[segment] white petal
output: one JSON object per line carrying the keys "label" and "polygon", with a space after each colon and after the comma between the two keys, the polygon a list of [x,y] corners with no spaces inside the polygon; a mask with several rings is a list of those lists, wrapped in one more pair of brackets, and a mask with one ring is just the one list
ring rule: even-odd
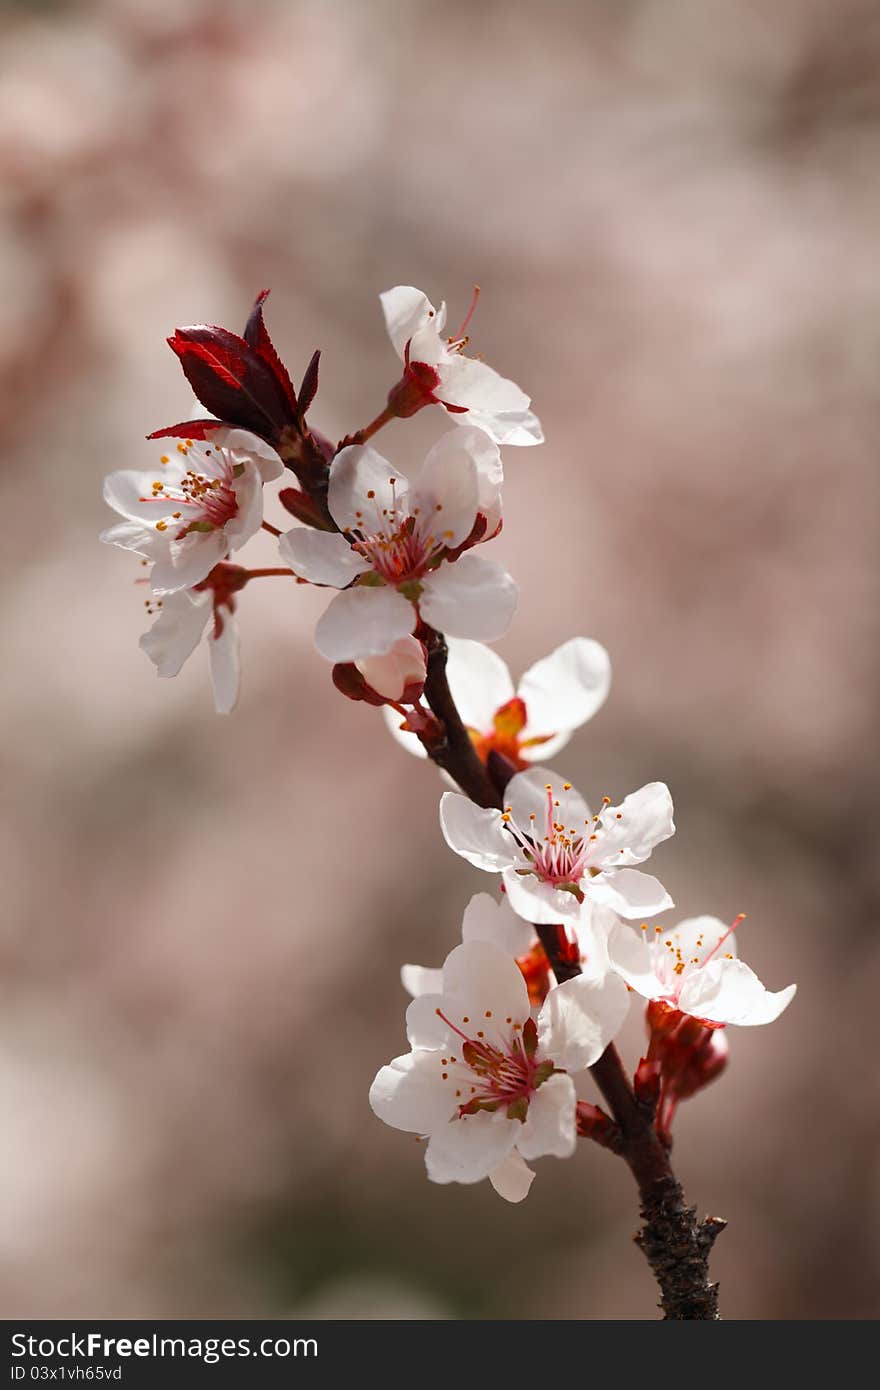
{"label": "white petal", "polygon": [[663,939],[671,939],[686,961],[697,954],[702,962],[707,962],[721,942],[725,940],[724,953],[736,956],[737,950],[735,935],[731,930],[730,924],[726,924],[719,918],[712,916],[702,916],[683,920],[671,931],[664,928]]}
{"label": "white petal", "polygon": [[246,430],[235,427],[225,427],[211,432],[211,440],[213,444],[230,452],[233,464],[252,463],[258,472],[263,483],[269,482],[281,477],[284,472],[284,464],[274,448],[258,436]]}
{"label": "white petal", "polygon": [[488,893],[478,893],[472,897],[464,913],[462,928],[462,941],[487,941],[514,957],[524,955],[531,947],[536,937],[532,927],[515,914],[505,898],[498,902]]}
{"label": "white petal", "polygon": [[655,877],[635,869],[625,868],[614,872],[603,873],[600,877],[585,880],[583,886],[586,893],[596,902],[611,908],[621,916],[627,918],[645,918],[675,906],[673,900]]}
{"label": "white petal", "polygon": [[233,710],[238,700],[240,681],[240,661],[238,627],[236,617],[224,606],[219,610],[223,628],[218,638],[210,631],[208,635],[208,644],[215,709],[218,714],[228,714]]}
{"label": "white petal", "polygon": [[497,1168],[514,1146],[520,1126],[518,1121],[509,1121],[503,1112],[490,1113],[480,1112],[453,1121],[433,1131],[426,1151],[425,1160],[429,1179],[437,1183],[461,1182],[470,1183],[481,1181]]}
{"label": "white petal", "polygon": [[[523,1023],[530,1017],[530,1006],[526,984],[518,967],[512,958],[495,945],[484,941],[469,941],[455,948],[446,959],[443,968],[443,995],[460,1015],[469,1017],[470,1027],[479,1026],[488,1036],[500,1028],[505,1039],[509,1035],[508,1017],[515,1023]],[[462,1026],[462,1019],[449,1015],[456,1026]]]}
{"label": "white petal", "polygon": [[427,1134],[444,1127],[457,1108],[453,1092],[443,1083],[436,1053],[420,1051],[399,1056],[379,1071],[370,1089],[369,1100],[374,1113],[384,1122],[394,1128],[419,1134]]}
{"label": "white petal", "polygon": [[468,551],[453,563],[444,563],[424,579],[420,607],[424,618],[432,626],[451,635],[485,641],[496,640],[507,631],[516,609],[518,588],[511,576],[497,563]]}
{"label": "white petal", "polygon": [[425,649],[414,636],[407,636],[397,640],[390,651],[381,656],[368,658],[355,663],[371,689],[388,700],[399,701],[408,687],[424,683],[426,672]]}
{"label": "white petal", "polygon": [[372,531],[383,529],[384,524],[383,513],[397,507],[408,485],[383,456],[370,446],[355,445],[343,448],[334,458],[330,469],[328,493],[328,507],[333,518],[342,530],[366,529]]}
{"label": "white petal", "polygon": [[[656,972],[654,964],[655,957],[647,933],[619,922],[611,930],[608,941],[608,953],[612,968],[636,991],[645,999],[661,999],[667,997],[668,987]],[[655,935],[651,927],[651,936]]]}
{"label": "white petal", "polygon": [[[540,836],[547,832],[548,817],[581,835],[588,833],[587,822],[590,817],[589,807],[575,788],[546,767],[538,766],[516,774],[510,781],[505,792],[505,799],[517,827],[527,833],[530,826],[530,815],[535,814],[535,833]],[[548,784],[552,789],[549,796],[552,800],[552,807],[548,801]]]}
{"label": "white petal", "polygon": [[408,752],[422,759],[427,759],[427,753],[417,736],[411,732],[403,730],[402,725],[404,721],[399,711],[388,705],[383,705],[381,711],[389,731],[394,739]]}
{"label": "white petal", "polygon": [[682,988],[678,1003],[682,1011],[708,1021],[745,1026],[757,1026],[775,1021],[792,1000],[796,991],[796,985],[791,985],[779,992],[769,992],[754,972],[745,963],[738,960],[712,962],[689,977]]}
{"label": "white petal", "polygon": [[160,677],[175,677],[200,641],[212,611],[212,596],[209,592],[199,593],[180,592],[169,596],[163,603],[160,613],[150,630],[140,638],[140,646],[157,668]]}
{"label": "white petal", "polygon": [[630,795],[618,806],[612,806],[603,811],[595,857],[590,861],[609,868],[638,864],[647,859],[655,846],[674,834],[673,806],[668,787],[664,783],[655,782],[646,785]]}
{"label": "white petal", "polygon": [[484,644],[459,638],[448,638],[447,680],[464,724],[484,734],[492,731],[494,716],[498,709],[509,702],[516,695],[507,665],[496,652]]}
{"label": "white petal", "polygon": [[534,1159],[546,1155],[569,1158],[576,1148],[576,1094],[574,1084],[569,1076],[560,1074],[550,1076],[530,1099],[527,1116],[516,1139],[516,1147],[524,1159]]}
{"label": "white petal", "polygon": [[413,1048],[434,1051],[439,1051],[452,1047],[457,1040],[454,1031],[441,1015],[448,1014],[447,1002],[442,990],[442,969],[435,972],[425,972],[440,976],[440,988],[436,991],[416,993],[406,1012],[407,1038]]}
{"label": "white petal", "polygon": [[315,638],[316,647],[326,659],[335,662],[355,661],[387,653],[398,639],[410,634],[415,623],[415,614],[412,604],[391,588],[370,586],[348,589],[336,595],[317,624]]}
{"label": "white petal", "polygon": [[533,665],[521,679],[517,693],[526,703],[527,721],[521,737],[528,738],[574,730],[592,717],[606,700],[610,686],[610,659],[605,648],[593,640],[582,638],[573,638]]}
{"label": "white petal", "polygon": [[416,331],[424,324],[431,314],[433,307],[427,296],[421,291],[411,286],[399,285],[379,295],[387,331],[398,356],[403,360],[406,344]]}
{"label": "white petal", "polygon": [[401,981],[404,988],[414,999],[427,994],[440,994],[442,990],[442,968],[430,968],[412,964],[405,964],[401,969]]}
{"label": "white petal", "polygon": [[629,1008],[629,993],[623,979],[611,972],[603,976],[579,975],[551,990],[541,1009],[538,1026],[541,1054],[551,1058],[557,1066],[571,1073],[578,1072],[594,1064],[620,1030]]}
{"label": "white petal", "polygon": [[463,795],[447,791],[442,797],[440,804],[440,821],[442,831],[447,843],[452,849],[477,867],[490,872],[499,872],[518,861],[518,853],[512,837],[504,830],[500,812],[492,808],[480,808]]}
{"label": "white petal", "polygon": [[443,402],[466,408],[466,415],[456,413],[453,417],[461,425],[474,425],[486,431],[497,444],[536,444],[544,442],[539,420],[530,410],[530,399],[515,383],[503,377],[483,362],[453,352],[439,367],[441,381],[436,393]]}
{"label": "white petal", "polygon": [[165,555],[156,560],[151,575],[151,583],[154,593],[162,595],[193,588],[204,580],[216,564],[223,560],[228,550],[228,543],[224,531],[220,529],[209,532],[195,532],[188,535],[181,541],[172,541]]}
{"label": "white petal", "polygon": [[487,509],[490,502],[494,504],[503,481],[503,471],[498,448],[482,430],[471,428],[447,431],[428,453],[411,496],[425,511],[438,501],[443,504],[442,521],[444,529],[452,529],[454,533],[448,543],[453,546],[465,540],[473,528],[478,511]]}
{"label": "white petal", "polygon": [[164,468],[160,465],[158,473],[139,470],[117,470],[106,476],[103,486],[103,496],[106,503],[126,519],[143,521],[154,528],[156,523],[170,516],[177,506],[173,501],[154,501],[153,483],[159,481],[178,484],[181,470]]}
{"label": "white petal", "polygon": [[242,547],[261,527],[263,516],[263,483],[262,478],[254,460],[248,457],[243,466],[244,471],[232,484],[238,507],[237,513],[224,526],[229,550],[236,550]]}
{"label": "white petal", "polygon": [[300,526],[292,528],[279,539],[279,551],[282,559],[296,574],[312,583],[343,589],[358,575],[370,569],[370,563],[354,550],[343,535]]}
{"label": "white petal", "polygon": [[534,1178],[535,1174],[527,1165],[515,1148],[488,1176],[492,1186],[501,1197],[512,1203],[518,1203],[527,1196]]}
{"label": "white petal", "polygon": [[517,873],[515,868],[504,870],[502,877],[508,900],[513,911],[525,920],[535,923],[551,924],[564,922],[572,926],[577,926],[584,916],[584,907],[572,893],[552,886],[530,873]]}
{"label": "white petal", "polygon": [[101,532],[99,538],[101,542],[114,545],[153,560],[168,549],[168,542],[162,535],[154,530],[148,530],[139,522],[123,521]]}

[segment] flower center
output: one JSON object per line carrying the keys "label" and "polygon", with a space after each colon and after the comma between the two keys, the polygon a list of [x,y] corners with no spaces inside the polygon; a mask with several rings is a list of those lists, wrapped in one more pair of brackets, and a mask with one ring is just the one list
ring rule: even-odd
{"label": "flower center", "polygon": [[440,529],[443,503],[435,503],[432,514],[426,514],[418,506],[410,513],[405,495],[398,499],[396,492],[397,479],[391,479],[392,499],[390,506],[381,506],[373,490],[367,491],[368,509],[355,511],[356,527],[347,529],[345,534],[353,548],[370,562],[374,573],[387,584],[394,586],[421,579],[454,537],[454,532]]}
{"label": "flower center", "polygon": [[[151,497],[140,500],[168,504],[170,515],[155,523],[157,531],[166,531],[177,522],[182,524],[175,530],[175,539],[180,540],[192,531],[211,531],[223,528],[238,512],[238,501],[233,484],[240,471],[225,451],[213,446],[196,445],[191,439],[178,443],[177,449],[184,459],[193,453],[195,466],[189,468],[176,484],[160,480],[153,481]],[[166,455],[160,460],[166,465],[171,459]]]}
{"label": "flower center", "polygon": [[[579,884],[588,870],[587,860],[596,837],[595,833],[588,835],[579,827],[568,827],[558,818],[561,808],[559,798],[554,798],[552,784],[546,784],[546,810],[542,835],[535,812],[529,815],[529,831],[522,831],[513,821],[511,806],[504,809],[501,819],[518,844],[529,865],[525,872],[531,873],[552,886],[579,891]],[[564,783],[563,790],[571,791],[571,783]],[[587,819],[585,827],[592,823]]]}
{"label": "flower center", "polygon": [[[436,1014],[462,1039],[461,1060],[451,1054],[440,1059],[441,1079],[452,1084],[460,1118],[480,1111],[495,1112],[504,1108],[508,1119],[525,1120],[530,1099],[537,1089],[555,1070],[552,1061],[536,1062],[537,1028],[531,1017],[524,1024],[514,1023],[509,1016],[505,1021],[506,1033],[495,1030],[496,1041],[487,1041],[484,1029],[476,1030],[473,1038],[463,1028],[472,1020],[465,1014],[460,1028],[437,1007]],[[486,1021],[492,1021],[492,1010],[487,1010],[484,1016]]]}
{"label": "flower center", "polygon": [[[706,966],[746,917],[742,912],[710,948],[706,949],[705,939],[701,934],[694,944],[693,953],[686,956],[682,948],[680,934],[676,931],[665,934],[661,926],[655,926],[653,948],[656,975],[668,988],[670,1001],[676,1002],[687,979],[698,970]],[[727,951],[723,958],[733,960],[733,954]],[[648,933],[648,925],[644,923],[640,926],[643,932]]]}

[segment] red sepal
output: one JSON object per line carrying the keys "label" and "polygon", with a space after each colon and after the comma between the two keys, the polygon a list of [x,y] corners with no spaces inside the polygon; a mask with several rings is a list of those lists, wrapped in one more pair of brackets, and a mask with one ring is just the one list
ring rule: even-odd
{"label": "red sepal", "polygon": [[296,423],[296,412],[291,407],[284,385],[264,358],[244,339],[219,326],[202,324],[178,328],[168,342],[180,361],[185,375],[196,396],[207,409],[222,421],[251,431],[273,443],[277,440],[284,427]]}
{"label": "red sepal", "polygon": [[147,435],[147,439],[156,439],[165,437],[186,438],[191,438],[203,441],[208,438],[213,430],[226,427],[224,421],[211,418],[205,418],[186,421],[154,431]]}
{"label": "red sepal", "polygon": [[265,325],[262,306],[271,291],[267,289],[260,292],[255,302],[244,331],[244,340],[267,365],[281,388],[292,413],[303,415],[305,407],[298,407],[296,394],[286,368],[279,357]]}
{"label": "red sepal", "polygon": [[316,500],[298,489],[291,487],[282,489],[278,495],[281,503],[289,513],[299,521],[314,528],[325,530],[333,530],[333,524],[327,513]]}
{"label": "red sepal", "polygon": [[355,701],[363,701],[377,707],[390,703],[371,688],[354,663],[335,663],[332,669],[332,680],[337,689],[348,698]]}
{"label": "red sepal", "polygon": [[299,417],[303,420],[314,399],[318,388],[319,374],[320,350],[316,350],[311,359],[302,380],[299,395]]}

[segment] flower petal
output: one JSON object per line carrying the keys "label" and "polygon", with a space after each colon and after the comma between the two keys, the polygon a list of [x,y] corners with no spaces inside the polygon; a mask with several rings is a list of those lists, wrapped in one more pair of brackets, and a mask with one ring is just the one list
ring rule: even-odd
{"label": "flower petal", "polygon": [[484,734],[492,731],[495,712],[512,699],[515,693],[513,682],[506,664],[496,652],[484,644],[459,638],[448,638],[447,680],[464,724]]}
{"label": "flower petal", "polygon": [[385,458],[369,445],[356,445],[343,448],[335,457],[330,468],[328,492],[328,506],[331,514],[341,530],[358,530],[365,526],[369,530],[382,530],[383,514],[397,507],[407,484]]}
{"label": "flower petal", "polygon": [[641,863],[649,857],[654,847],[674,834],[673,805],[668,787],[663,782],[653,782],[628,795],[620,805],[608,807],[602,814],[596,853],[591,862],[606,868],[613,868]]}
{"label": "flower petal", "polygon": [[176,508],[176,503],[168,500],[154,501],[153,483],[157,481],[178,483],[183,471],[172,466],[165,470],[160,469],[161,479],[158,473],[139,470],[118,470],[106,475],[103,486],[103,496],[106,503],[126,519],[145,522],[154,527],[155,523],[168,517]]}
{"label": "flower petal", "polygon": [[442,796],[440,804],[440,820],[442,832],[450,848],[477,867],[490,872],[499,872],[517,862],[518,852],[512,837],[504,830],[500,812],[492,808],[479,808],[465,796],[448,791]]}
{"label": "flower petal", "polygon": [[537,1019],[541,1053],[551,1058],[557,1066],[571,1073],[578,1072],[594,1064],[620,1030],[629,1008],[629,993],[623,979],[611,972],[604,975],[579,975],[550,990]]}
{"label": "flower petal", "polygon": [[428,1178],[435,1183],[474,1183],[488,1177],[512,1150],[520,1127],[519,1122],[509,1120],[503,1112],[490,1113],[480,1112],[456,1119],[432,1132],[425,1156]]}
{"label": "flower petal", "polygon": [[168,542],[153,529],[148,530],[139,522],[123,521],[101,532],[99,538],[101,542],[114,545],[150,559],[154,559],[167,550]]}
{"label": "flower petal", "polygon": [[[528,833],[531,815],[535,816],[535,831],[540,836],[547,832],[548,817],[581,834],[587,833],[586,824],[590,818],[589,807],[575,788],[546,767],[537,766],[516,774],[510,781],[505,792],[506,803],[510,808],[513,821],[519,829]],[[552,800],[552,808],[548,803],[548,786],[552,789],[549,795]]]}
{"label": "flower petal", "polygon": [[464,942],[477,941],[489,942],[513,957],[521,956],[529,950],[535,938],[534,929],[513,912],[506,898],[499,902],[487,893],[478,893],[472,897],[464,913],[462,928],[462,938]]}
{"label": "flower petal", "polygon": [[608,940],[608,953],[612,969],[630,986],[645,999],[661,999],[666,997],[669,991],[667,986],[655,970],[655,954],[646,933],[618,921],[612,928]]}
{"label": "flower petal", "polygon": [[140,638],[139,645],[156,667],[159,677],[175,677],[198,645],[212,611],[212,597],[210,593],[192,593],[185,591],[171,595],[164,601],[159,615],[148,632]]}
{"label": "flower petal", "polygon": [[503,871],[502,877],[508,900],[513,911],[525,920],[535,923],[550,924],[563,922],[576,927],[583,918],[585,909],[572,892],[557,888],[530,873],[518,873],[514,867]]}
{"label": "flower petal", "polygon": [[428,994],[437,995],[442,991],[442,968],[430,968],[412,964],[405,964],[401,969],[401,981],[404,988],[414,999]]}
{"label": "flower petal", "polygon": [[403,359],[407,343],[418,330],[428,319],[433,310],[433,305],[424,293],[413,286],[399,285],[379,295],[387,331],[398,356]]}
{"label": "flower petal", "polygon": [[493,1188],[503,1198],[512,1203],[518,1203],[527,1196],[536,1174],[526,1164],[515,1148],[488,1176]]}
{"label": "flower petal", "polygon": [[381,656],[367,658],[356,663],[358,669],[372,690],[387,700],[399,701],[407,688],[423,685],[426,677],[425,649],[420,641],[411,635],[397,640],[389,651]]}
{"label": "flower petal", "polygon": [[458,546],[470,535],[477,517],[479,496],[477,467],[470,448],[470,435],[462,441],[460,432],[450,429],[430,450],[416,480],[410,489],[407,505],[411,514],[434,518],[437,534],[442,536],[450,548]]}
{"label": "flower petal", "polygon": [[263,439],[249,431],[235,427],[222,427],[212,432],[212,443],[231,452],[233,459],[233,464],[252,463],[264,484],[283,476],[284,465],[276,450]]}
{"label": "flower petal", "polygon": [[443,1128],[456,1112],[455,1097],[442,1081],[436,1053],[417,1051],[396,1058],[378,1072],[370,1089],[369,1102],[375,1114],[393,1128],[424,1135]]}
{"label": "flower petal", "polygon": [[611,674],[610,659],[605,648],[595,640],[577,637],[572,639],[532,666],[520,681],[517,693],[526,705],[527,721],[522,734],[523,739],[570,732],[592,718],[605,701],[609,691]]}
{"label": "flower petal", "polygon": [[532,1159],[547,1155],[570,1157],[576,1148],[576,1091],[570,1076],[560,1074],[550,1076],[530,1098],[527,1116],[516,1139],[516,1147],[524,1159]]}
{"label": "flower petal", "polygon": [[509,1039],[510,1027],[507,1023],[508,1017],[514,1023],[523,1023],[530,1017],[530,1006],[526,984],[516,962],[500,948],[486,941],[469,941],[455,948],[446,959],[443,968],[443,995],[450,1008],[449,1017],[456,1026],[462,1026],[463,1018],[451,1016],[456,1011],[470,1020],[463,1031],[478,1025],[488,1037],[500,1028],[505,1039]]}
{"label": "flower petal", "polygon": [[656,878],[641,871],[629,868],[625,868],[614,872],[606,872],[595,878],[585,880],[583,887],[588,896],[598,903],[609,907],[624,918],[644,918],[666,910],[674,906],[673,900]]}
{"label": "flower petal", "polygon": [[440,978],[437,991],[419,991],[413,998],[406,1011],[406,1024],[408,1040],[412,1048],[433,1051],[439,1051],[452,1047],[458,1040],[453,1030],[441,1015],[446,1012],[442,970],[427,972]]}
{"label": "flower petal", "polygon": [[222,529],[216,529],[210,532],[193,532],[180,541],[172,541],[165,554],[156,559],[151,575],[151,583],[154,594],[165,595],[184,589],[191,589],[203,582],[215,565],[225,558],[228,548],[227,537]]}
{"label": "flower petal", "polygon": [[484,430],[498,444],[532,445],[542,443],[544,438],[540,423],[529,407],[530,399],[514,382],[501,376],[485,363],[453,352],[439,366],[441,381],[436,393],[442,402],[466,409],[467,415],[455,413],[452,418],[461,425],[474,425]]}
{"label": "flower petal", "polygon": [[485,641],[498,639],[507,631],[516,609],[518,588],[511,576],[497,563],[468,551],[453,563],[444,563],[424,579],[420,606],[423,617],[432,626],[451,635]]}
{"label": "flower petal", "polygon": [[279,540],[279,551],[282,559],[296,574],[314,584],[326,585],[341,589],[346,587],[356,576],[369,570],[371,564],[361,555],[357,553],[341,533],[326,532],[300,526],[285,533]]}
{"label": "flower petal", "polygon": [[237,618],[224,606],[220,612],[222,627],[218,637],[209,632],[208,644],[211,675],[215,709],[218,714],[227,714],[232,712],[238,700],[240,683],[240,662]]}
{"label": "flower petal", "polygon": [[315,633],[315,644],[325,658],[334,662],[355,661],[387,653],[398,639],[410,634],[415,623],[415,614],[412,604],[393,589],[386,587],[358,587],[345,590],[336,595],[319,621]]}
{"label": "flower petal", "polygon": [[236,497],[238,508],[236,514],[224,526],[228,548],[234,550],[241,548],[261,527],[263,516],[263,480],[254,460],[248,457],[242,465],[243,471],[239,477],[234,480],[232,486]]}
{"label": "flower petal", "polygon": [[682,1011],[708,1021],[743,1026],[757,1026],[775,1021],[789,1004],[796,993],[796,985],[792,984],[779,992],[769,992],[755,973],[744,962],[737,960],[721,960],[696,971],[685,982],[679,997],[678,1006]]}

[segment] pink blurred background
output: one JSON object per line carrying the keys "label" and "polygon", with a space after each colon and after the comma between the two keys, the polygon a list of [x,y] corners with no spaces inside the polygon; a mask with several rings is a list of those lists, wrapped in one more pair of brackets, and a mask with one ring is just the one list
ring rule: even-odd
{"label": "pink blurred background", "polygon": [[[600,638],[612,652],[610,703],[555,762],[593,800],[662,777],[674,793],[679,832],[654,861],[681,914],[748,912],[740,948],[772,989],[799,980],[798,1000],[774,1028],[734,1032],[728,1075],[679,1114],[675,1161],[692,1202],[731,1221],[713,1256],[728,1318],[868,1318],[877,1314],[880,1180],[874,1022],[880,971],[876,926],[876,464],[880,431],[880,12],[860,0],[581,0],[577,3],[127,0],[9,5],[0,13],[0,361],[4,407],[3,789],[0,1039],[0,1284],[4,1317],[273,1316],[652,1318],[656,1291],[635,1247],[635,1192],[623,1164],[585,1142],[572,1162],[543,1161],[529,1201],[511,1209],[488,1189],[429,1186],[417,1146],[372,1118],[366,1093],[376,1068],[404,1047],[400,962],[438,963],[457,940],[464,903],[488,882],[442,845],[435,774],[393,747],[376,712],[337,697],[311,639],[324,596],[266,581],[242,595],[244,694],[234,717],[213,716],[203,651],[175,682],[159,683],[137,644],[144,604],[129,557],[99,545],[102,474],[152,459],[144,434],[189,410],[190,396],[164,338],[177,324],[205,320],[241,329],[256,290],[272,286],[267,321],[295,377],[320,345],[324,370],[313,422],[336,438],[374,416],[395,376],[376,296],[395,282],[418,284],[460,317],[480,282],[475,347],[532,394],[549,442],[539,450],[507,450],[506,527],[497,549],[523,587],[518,618],[499,648],[516,673],[573,633]],[[442,429],[439,412],[426,412],[376,441],[404,469]],[[641,1028],[633,1016],[624,1050],[636,1062]]]}

